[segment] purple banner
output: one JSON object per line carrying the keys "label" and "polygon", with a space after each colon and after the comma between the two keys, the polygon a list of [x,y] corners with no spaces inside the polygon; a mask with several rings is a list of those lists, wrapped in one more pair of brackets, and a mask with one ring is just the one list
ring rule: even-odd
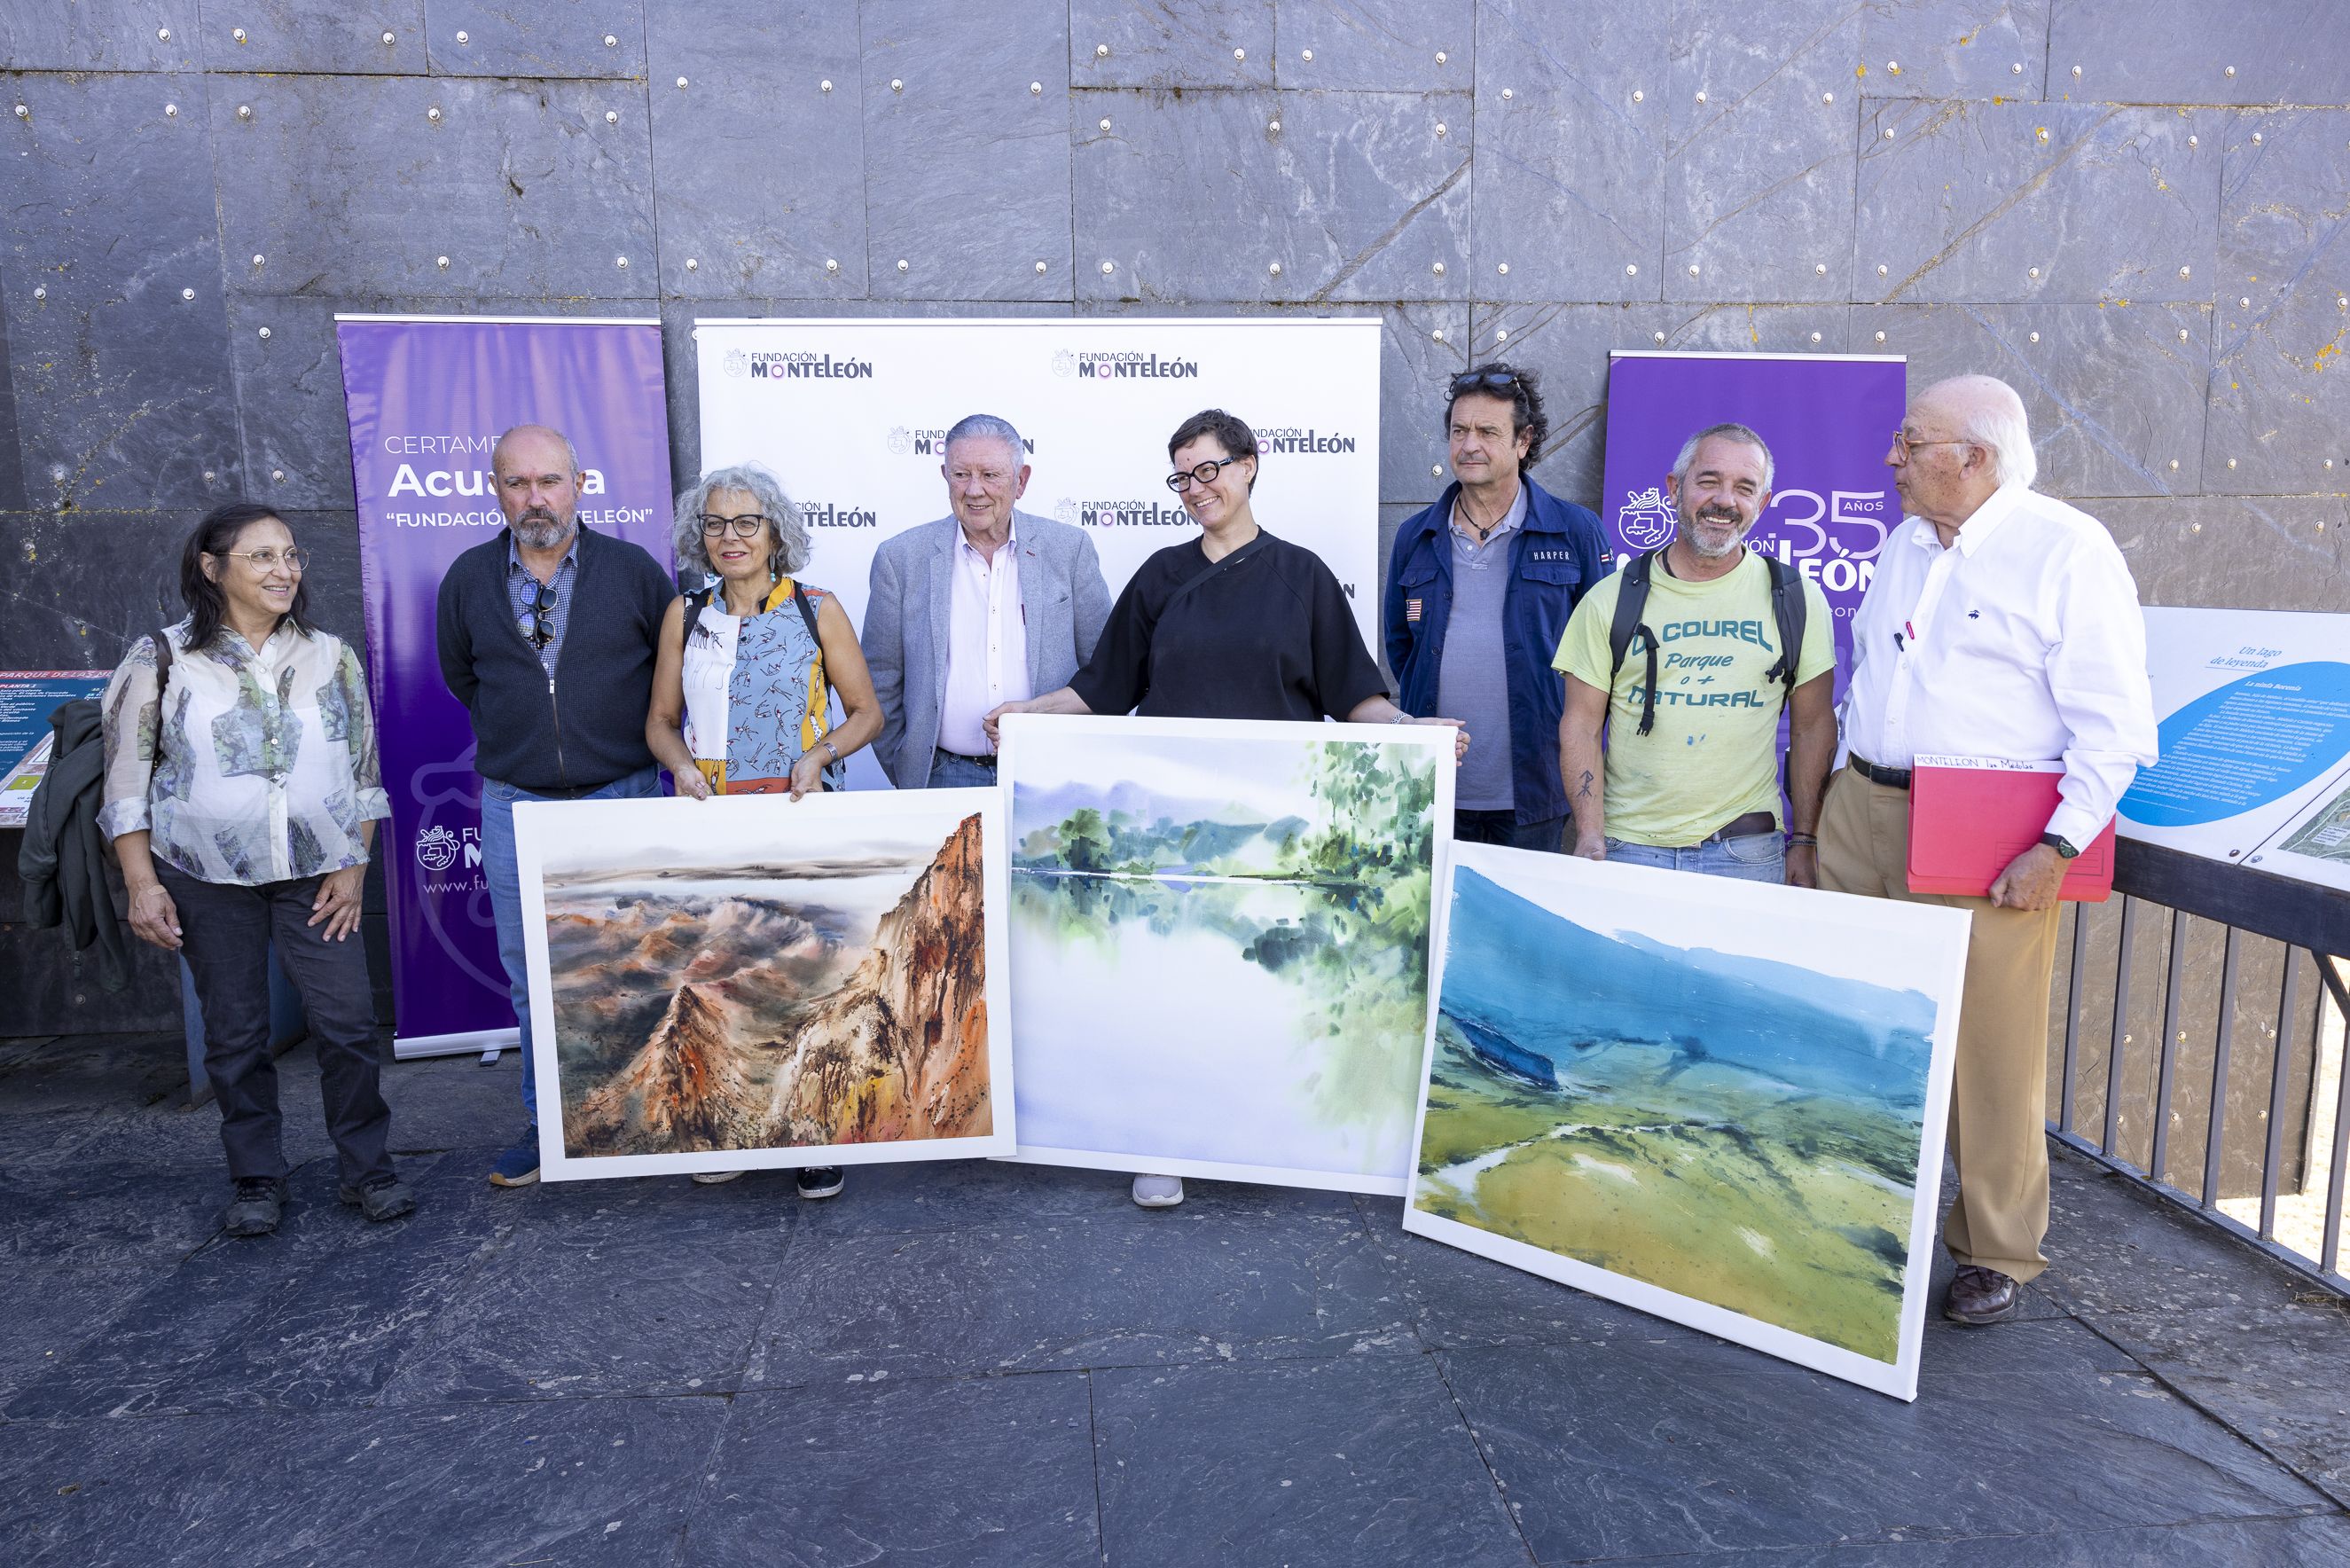
{"label": "purple banner", "polygon": [[502,431],[524,422],[548,424],[571,438],[586,473],[578,516],[590,527],[640,544],[666,565],[671,492],[660,331],[658,322],[341,317],[338,324],[360,538],[369,680],[392,817],[379,843],[389,907],[399,1055],[483,1048],[515,1027],[480,859],[479,788],[469,716],[443,685],[436,657],[435,612],[439,582],[461,552],[497,536],[504,525],[490,475],[490,448]]}
{"label": "purple banner", "polygon": [[1884,461],[1906,409],[1906,360],[1900,358],[1616,353],[1610,361],[1602,516],[1624,556],[1660,546],[1674,535],[1678,520],[1664,483],[1687,437],[1711,424],[1735,421],[1755,430],[1770,448],[1775,463],[1773,500],[1749,536],[1755,547],[1792,563],[1820,586],[1835,616],[1839,694],[1849,668],[1851,618],[1874,574],[1879,547],[1900,519],[1900,506]]}

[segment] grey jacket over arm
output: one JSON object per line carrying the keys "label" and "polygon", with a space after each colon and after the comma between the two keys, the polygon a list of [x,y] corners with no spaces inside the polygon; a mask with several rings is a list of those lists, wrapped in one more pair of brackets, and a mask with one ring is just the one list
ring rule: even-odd
{"label": "grey jacket over arm", "polygon": [[[902,789],[926,785],[938,740],[951,635],[953,553],[961,527],[951,515],[905,531],[881,543],[871,566],[868,602],[860,639],[885,720],[875,753],[894,784]],[[1037,695],[1064,687],[1090,656],[1109,612],[1111,600],[1092,538],[1081,528],[1015,511],[1014,547],[1017,549],[1029,680]]]}

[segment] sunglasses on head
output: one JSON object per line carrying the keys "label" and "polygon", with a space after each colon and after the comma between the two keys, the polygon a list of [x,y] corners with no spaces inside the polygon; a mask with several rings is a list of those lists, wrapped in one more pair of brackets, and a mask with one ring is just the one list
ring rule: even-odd
{"label": "sunglasses on head", "polygon": [[1518,385],[1518,376],[1509,371],[1487,369],[1465,372],[1455,377],[1451,385],[1451,394],[1456,397],[1468,392],[1482,389],[1494,389],[1508,392]]}

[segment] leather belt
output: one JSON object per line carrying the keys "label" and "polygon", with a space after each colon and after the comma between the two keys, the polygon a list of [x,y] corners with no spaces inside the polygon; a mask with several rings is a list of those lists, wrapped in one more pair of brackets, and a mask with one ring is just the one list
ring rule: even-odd
{"label": "leather belt", "polygon": [[1911,787],[1912,774],[1910,770],[1880,767],[1866,761],[1856,754],[1847,753],[1847,764],[1853,771],[1875,784],[1906,791]]}
{"label": "leather belt", "polygon": [[997,755],[976,756],[955,753],[945,748],[937,748],[938,755],[944,757],[950,757],[961,762],[990,770],[996,769],[999,760]]}
{"label": "leather belt", "polygon": [[1772,834],[1777,831],[1777,820],[1772,812],[1758,811],[1745,814],[1727,824],[1700,844],[1710,844],[1737,838]]}

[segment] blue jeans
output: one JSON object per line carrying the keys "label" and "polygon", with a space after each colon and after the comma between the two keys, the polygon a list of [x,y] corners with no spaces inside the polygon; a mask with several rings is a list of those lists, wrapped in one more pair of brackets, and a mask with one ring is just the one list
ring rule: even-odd
{"label": "blue jeans", "polygon": [[995,788],[999,783],[998,770],[991,766],[983,766],[957,753],[940,749],[934,753],[927,787],[941,788],[970,787]]}
{"label": "blue jeans", "polygon": [[1784,881],[1784,839],[1777,833],[1747,836],[1676,848],[1638,845],[1611,837],[1606,838],[1607,857],[1609,860],[1760,882],[1780,883]]}
{"label": "blue jeans", "polygon": [[[492,901],[500,958],[509,980],[510,995],[519,1027],[522,1061],[521,1092],[529,1124],[535,1129],[537,1121],[533,1042],[525,948],[513,825],[514,804],[550,798],[484,776],[481,793],[483,865]],[[624,776],[582,798],[607,799],[652,797],[660,794],[659,768],[650,765],[639,773]]]}

